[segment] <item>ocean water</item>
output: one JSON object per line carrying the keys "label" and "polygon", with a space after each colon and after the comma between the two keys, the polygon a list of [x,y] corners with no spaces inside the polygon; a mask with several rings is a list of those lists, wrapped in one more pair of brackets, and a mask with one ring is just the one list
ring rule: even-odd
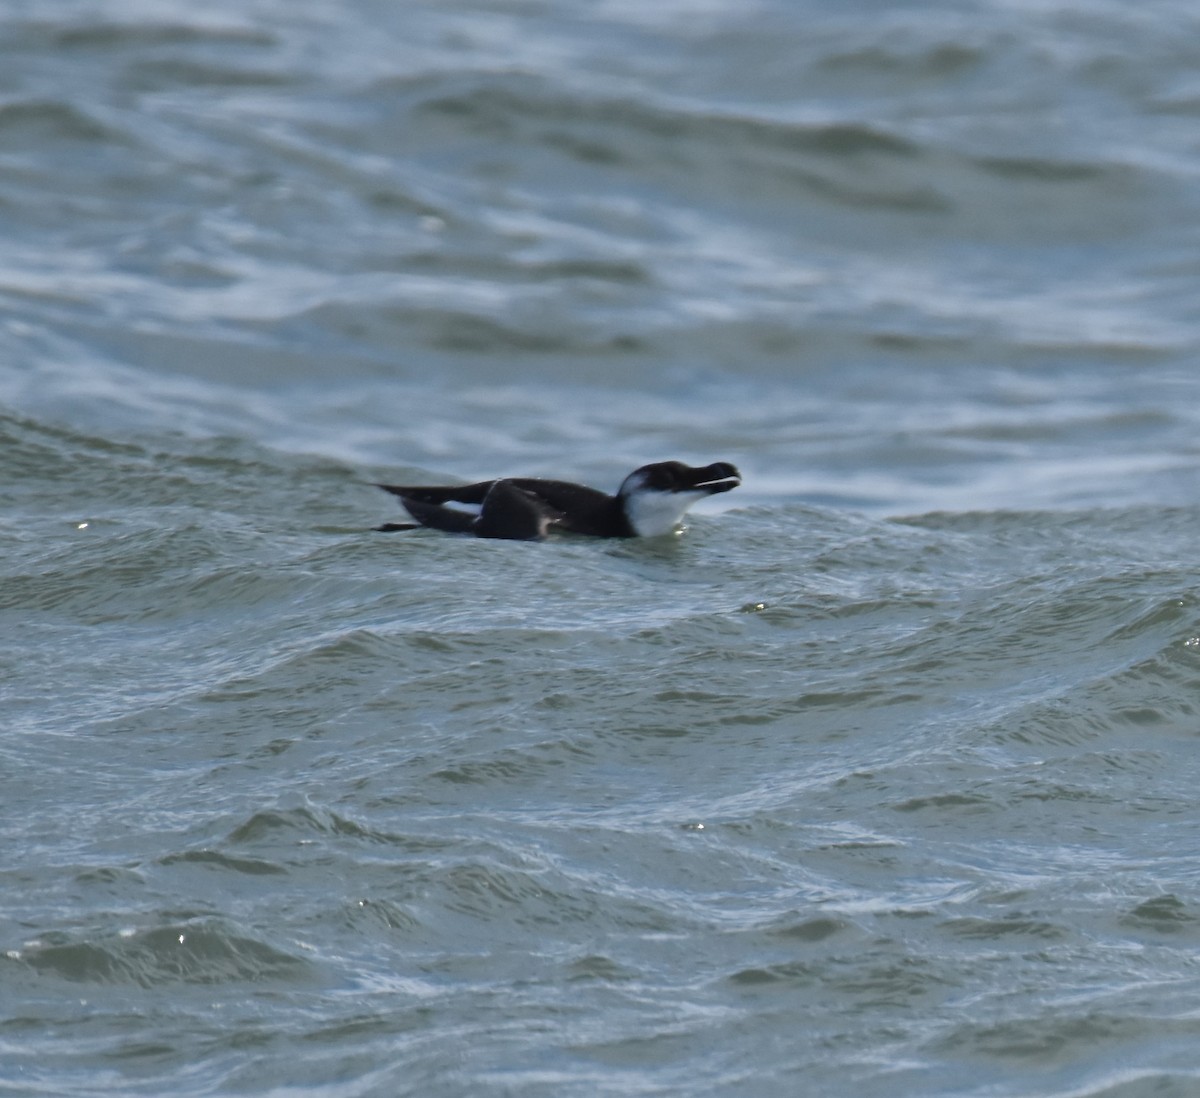
{"label": "ocean water", "polygon": [[[216,0],[200,7],[169,0],[10,0],[0,18],[0,1094],[13,1096],[806,1095],[1121,1098],[1200,1095],[1200,505],[1200,12],[1173,0],[921,3]],[[371,483],[554,474],[612,489],[633,466],[666,458],[737,463],[743,487],[697,506],[678,536],[615,543],[563,537],[532,545],[370,530],[402,512]]]}

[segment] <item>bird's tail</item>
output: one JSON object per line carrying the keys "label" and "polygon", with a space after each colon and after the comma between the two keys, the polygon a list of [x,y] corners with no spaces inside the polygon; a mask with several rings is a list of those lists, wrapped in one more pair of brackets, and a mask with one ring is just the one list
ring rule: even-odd
{"label": "bird's tail", "polygon": [[372,529],[377,532],[390,532],[414,530],[420,528],[420,523],[405,523],[389,522],[373,528]]}
{"label": "bird's tail", "polygon": [[[473,533],[477,516],[472,512],[466,512],[401,496],[401,502],[417,524],[450,533]],[[387,524],[395,528],[406,524]]]}

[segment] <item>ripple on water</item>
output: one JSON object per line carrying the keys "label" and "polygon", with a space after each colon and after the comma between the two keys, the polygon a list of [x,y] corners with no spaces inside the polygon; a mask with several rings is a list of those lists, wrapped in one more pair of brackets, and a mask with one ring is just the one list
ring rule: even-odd
{"label": "ripple on water", "polygon": [[310,981],[315,972],[311,962],[302,955],[278,948],[255,936],[240,933],[220,920],[207,919],[83,936],[55,932],[29,942],[9,957],[39,972],[75,982],[99,984],[128,983],[148,988],[182,984],[223,984],[243,982],[276,981],[291,984]]}

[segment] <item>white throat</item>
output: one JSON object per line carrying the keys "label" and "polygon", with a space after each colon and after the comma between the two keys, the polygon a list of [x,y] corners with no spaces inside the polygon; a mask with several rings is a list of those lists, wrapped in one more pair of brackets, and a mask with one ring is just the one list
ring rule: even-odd
{"label": "white throat", "polygon": [[624,500],[625,513],[635,533],[640,536],[651,537],[673,532],[679,524],[687,510],[696,502],[707,497],[710,493],[703,491],[678,492],[646,490],[630,493]]}

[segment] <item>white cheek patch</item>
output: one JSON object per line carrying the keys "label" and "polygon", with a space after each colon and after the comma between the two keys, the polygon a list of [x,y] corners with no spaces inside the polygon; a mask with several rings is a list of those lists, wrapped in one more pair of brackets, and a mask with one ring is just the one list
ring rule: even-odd
{"label": "white cheek patch", "polygon": [[626,500],[625,509],[630,523],[637,535],[648,537],[670,533],[677,527],[687,510],[696,502],[707,497],[711,493],[704,491],[680,492],[665,492],[650,490],[645,490],[635,493]]}

